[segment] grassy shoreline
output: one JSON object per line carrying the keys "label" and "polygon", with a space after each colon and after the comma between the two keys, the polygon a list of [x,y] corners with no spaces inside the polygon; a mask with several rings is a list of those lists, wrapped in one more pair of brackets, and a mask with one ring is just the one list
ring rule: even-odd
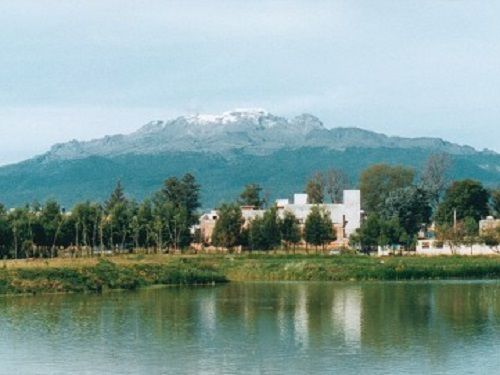
{"label": "grassy shoreline", "polygon": [[149,256],[139,255],[121,256],[106,258],[96,258],[4,261],[0,271],[0,294],[23,294],[77,292],[98,292],[122,289],[130,290],[157,285],[200,285],[215,284],[236,281],[353,281],[451,279],[500,279],[500,257],[462,257],[458,256],[438,257],[392,257],[382,258],[358,256],[345,256],[252,254],[231,256],[217,255],[180,256],[154,255]]}

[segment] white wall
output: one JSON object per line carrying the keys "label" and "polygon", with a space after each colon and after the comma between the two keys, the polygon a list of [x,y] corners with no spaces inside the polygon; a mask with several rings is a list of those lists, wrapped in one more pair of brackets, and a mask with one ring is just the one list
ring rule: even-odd
{"label": "white wall", "polygon": [[[329,212],[332,222],[338,224],[343,224],[344,218],[347,222],[346,229],[346,234],[347,238],[359,228],[361,224],[361,198],[359,190],[345,190],[343,194],[344,198],[344,202],[341,204],[324,204],[320,205]],[[278,200],[277,203],[280,208],[279,213],[282,217],[285,211],[291,211],[303,224],[314,205],[305,203],[307,199],[307,194],[295,194],[293,204],[286,204],[286,200]],[[296,202],[305,202],[299,204]]]}
{"label": "white wall", "polygon": [[[450,247],[447,243],[441,248],[434,247],[433,241],[419,241],[416,249],[416,253],[420,255],[429,255],[429,256],[446,255],[500,255],[500,247],[490,247],[486,245],[482,244],[475,244],[471,246],[462,245]],[[432,246],[425,248],[422,246],[424,242],[428,242]]]}
{"label": "white wall", "polygon": [[361,197],[360,190],[345,190],[343,194],[343,210],[345,214],[345,218],[347,222],[346,229],[346,234],[347,238],[357,230],[361,225]]}

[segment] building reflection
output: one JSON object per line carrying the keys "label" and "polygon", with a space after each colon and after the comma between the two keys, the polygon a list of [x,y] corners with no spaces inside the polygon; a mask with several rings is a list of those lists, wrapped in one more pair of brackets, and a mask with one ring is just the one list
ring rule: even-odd
{"label": "building reflection", "polygon": [[345,345],[352,348],[360,348],[361,344],[362,316],[362,292],[360,287],[353,286],[351,287],[340,288],[334,292],[332,303],[332,318],[334,327],[339,327],[343,335]]}
{"label": "building reflection", "polygon": [[72,345],[91,349],[119,357],[142,350],[175,361],[177,356],[191,354],[193,372],[203,372],[204,367],[217,366],[217,359],[226,356],[238,356],[250,360],[254,356],[260,357],[267,367],[272,366],[265,361],[275,355],[285,359],[293,354],[307,358],[321,354],[324,358],[362,353],[368,351],[380,356],[396,351],[401,357],[413,355],[416,348],[424,353],[429,363],[438,364],[448,358],[453,349],[478,345],[481,341],[493,343],[495,339],[500,340],[500,284],[456,282],[420,283],[241,283],[212,288],[167,288],[101,295],[44,296],[11,298],[0,298],[0,335],[5,340],[1,350],[16,347],[28,351],[63,352]]}
{"label": "building reflection", "polygon": [[302,284],[298,286],[295,308],[294,317],[294,338],[297,346],[307,350],[309,343],[309,324],[308,301],[308,295],[307,293],[308,289],[306,285]]}

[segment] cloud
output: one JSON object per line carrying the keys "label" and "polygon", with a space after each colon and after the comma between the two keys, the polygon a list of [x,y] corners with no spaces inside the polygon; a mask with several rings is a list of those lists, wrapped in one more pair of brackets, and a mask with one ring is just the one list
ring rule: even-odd
{"label": "cloud", "polygon": [[[0,3],[1,44],[0,65],[0,130],[10,141],[0,140],[4,160],[43,151],[53,143],[73,138],[85,138],[110,133],[130,131],[159,115],[164,118],[189,112],[220,112],[237,107],[264,107],[275,113],[290,116],[306,111],[317,115],[331,126],[357,126],[399,135],[437,135],[459,142],[498,149],[500,108],[500,46],[497,42],[500,26],[496,18],[500,5],[492,3],[478,5],[472,2],[423,0],[402,2],[386,1],[263,1],[215,0],[211,1],[113,0],[5,0]],[[486,131],[469,132],[469,127]]]}

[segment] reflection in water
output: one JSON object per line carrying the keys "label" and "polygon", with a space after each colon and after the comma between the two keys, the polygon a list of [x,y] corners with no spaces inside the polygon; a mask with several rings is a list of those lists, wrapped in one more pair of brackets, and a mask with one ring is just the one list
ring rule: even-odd
{"label": "reflection in water", "polygon": [[334,326],[340,326],[344,334],[345,344],[353,348],[359,348],[361,343],[362,296],[360,287],[347,287],[340,290],[334,294],[332,306],[332,316]]}
{"label": "reflection in water", "polygon": [[208,295],[200,297],[199,301],[197,301],[200,307],[199,311],[199,315],[200,327],[205,331],[211,334],[215,333],[216,327],[216,322],[217,318],[216,309],[216,299],[214,293]]}
{"label": "reflection in water", "polygon": [[294,337],[297,345],[305,349],[308,347],[309,329],[309,317],[307,307],[307,292],[306,285],[298,285],[297,295],[294,318]]}
{"label": "reflection in water", "polygon": [[30,297],[2,297],[0,303],[0,373],[45,374],[62,374],[75,371],[96,374],[183,373],[231,374],[236,373],[359,373],[495,373],[500,366],[500,282],[404,282],[398,283],[241,283],[211,288],[169,288],[100,295],[62,295]]}

